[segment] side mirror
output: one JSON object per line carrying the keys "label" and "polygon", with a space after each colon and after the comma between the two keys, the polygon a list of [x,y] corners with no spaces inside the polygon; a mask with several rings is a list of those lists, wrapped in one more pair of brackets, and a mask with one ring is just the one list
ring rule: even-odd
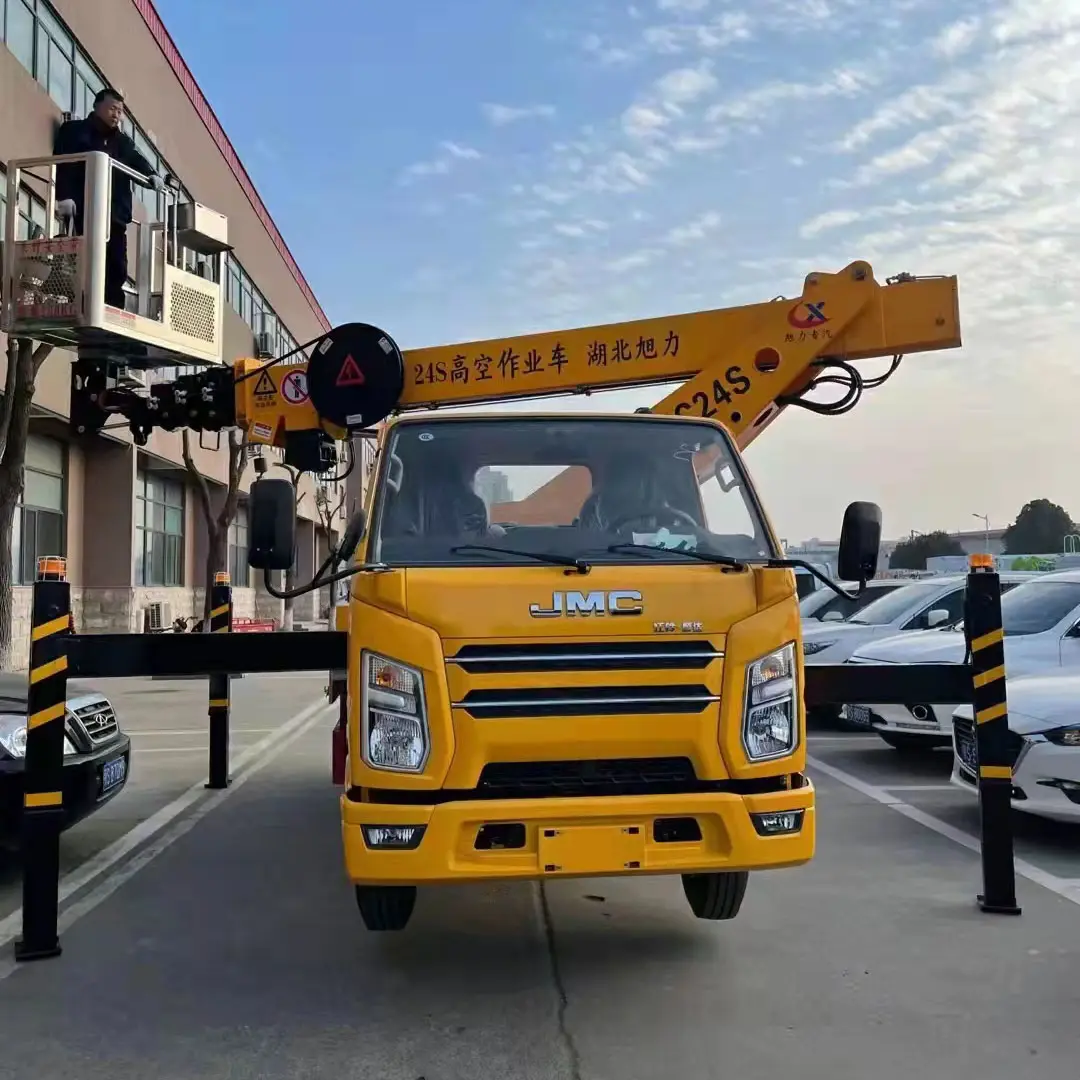
{"label": "side mirror", "polygon": [[292,567],[295,557],[296,532],[295,527],[295,492],[292,484],[288,479],[263,477],[253,483],[250,490],[248,507],[249,523],[249,542],[248,563],[254,569],[284,571]]}
{"label": "side mirror", "polygon": [[341,541],[337,550],[337,561],[341,563],[347,563],[353,556],[366,528],[366,512],[361,508],[352,514],[347,524]]}
{"label": "side mirror", "polygon": [[927,628],[933,629],[942,625],[948,622],[950,618],[950,612],[946,609],[939,608],[930,610],[927,615]]}
{"label": "side mirror", "polygon": [[840,611],[834,610],[830,610],[820,617],[822,622],[836,622],[843,621],[843,615]]}
{"label": "side mirror", "polygon": [[837,560],[837,576],[842,580],[864,582],[873,578],[876,573],[880,548],[882,519],[880,507],[876,503],[864,502],[852,502],[847,508],[844,516]]}

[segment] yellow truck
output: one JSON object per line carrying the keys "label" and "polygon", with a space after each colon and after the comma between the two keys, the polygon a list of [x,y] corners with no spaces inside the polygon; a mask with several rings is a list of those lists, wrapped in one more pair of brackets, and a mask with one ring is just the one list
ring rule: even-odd
{"label": "yellow truck", "polygon": [[[640,874],[678,874],[695,916],[730,920],[740,909],[750,872],[804,864],[815,853],[814,789],[805,772],[803,673],[794,562],[786,560],[740,453],[787,406],[842,413],[872,384],[852,361],[891,355],[893,373],[902,353],[956,347],[960,341],[956,279],[900,277],[881,286],[865,262],[835,274],[811,274],[801,297],[745,307],[400,353],[387,334],[359,323],[333,330],[310,354],[306,401],[294,405],[279,393],[257,402],[254,361],[238,367],[236,421],[252,435],[259,423],[281,447],[315,430],[329,437],[378,424],[379,448],[366,499],[370,513],[355,516],[338,556],[352,564],[315,580],[351,579],[351,595],[338,624],[348,635],[340,800],[345,863],[364,922],[371,930],[401,930],[412,915],[418,887],[453,882]],[[658,405],[627,415],[456,411],[446,408],[665,383],[677,385]],[[268,574],[293,562],[292,493],[288,481],[263,477],[251,492],[251,563]],[[876,571],[881,515],[872,503],[852,503],[844,517],[838,573],[843,580],[863,582]],[[807,395],[827,384],[843,383],[842,396],[824,404]]]}

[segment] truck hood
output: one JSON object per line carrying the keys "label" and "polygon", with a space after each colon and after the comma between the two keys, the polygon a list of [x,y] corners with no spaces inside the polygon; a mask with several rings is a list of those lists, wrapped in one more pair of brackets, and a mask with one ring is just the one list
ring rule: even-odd
{"label": "truck hood", "polygon": [[[1080,723],[1080,673],[1068,674],[1030,675],[1006,679],[1010,729],[1019,734],[1032,734],[1063,726],[1070,726]],[[971,705],[964,705],[954,711],[954,715],[971,718]]]}
{"label": "truck hood", "polygon": [[[403,577],[401,602],[409,619],[433,628],[444,641],[500,638],[612,636],[651,636],[658,632],[655,623],[675,624],[673,633],[724,634],[736,622],[756,612],[758,605],[754,573],[727,573],[722,567],[706,564],[649,565],[644,561],[630,565],[594,566],[588,574],[566,573],[563,567],[491,567],[415,568],[374,578]],[[380,592],[391,588],[390,580],[378,586]],[[684,629],[685,623],[700,623],[700,628]]]}

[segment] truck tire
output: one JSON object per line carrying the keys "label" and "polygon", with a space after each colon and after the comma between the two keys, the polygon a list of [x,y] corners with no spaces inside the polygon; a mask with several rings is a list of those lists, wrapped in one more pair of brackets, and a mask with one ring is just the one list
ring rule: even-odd
{"label": "truck tire", "polygon": [[401,931],[407,926],[414,909],[417,893],[416,886],[364,886],[356,885],[355,889],[356,901],[366,928],[371,931]]}
{"label": "truck tire", "polygon": [[747,886],[749,875],[747,871],[681,875],[684,892],[693,913],[697,918],[716,921],[733,919],[739,913]]}

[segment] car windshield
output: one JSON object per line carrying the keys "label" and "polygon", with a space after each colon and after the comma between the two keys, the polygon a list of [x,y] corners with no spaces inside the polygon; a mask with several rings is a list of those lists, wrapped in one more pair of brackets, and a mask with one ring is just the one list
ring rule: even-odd
{"label": "car windshield", "polygon": [[527,565],[546,560],[580,559],[591,563],[690,562],[687,552],[749,560],[780,557],[729,437],[713,424],[653,417],[523,417],[510,418],[464,418],[402,421],[390,431],[382,456],[368,559],[390,565]]}
{"label": "car windshield", "polygon": [[834,613],[839,614],[841,620],[848,618],[903,586],[901,582],[877,586],[869,585],[861,595],[842,598],[830,590],[821,590],[804,599],[800,606],[802,617],[822,621],[836,621],[827,617]]}
{"label": "car windshield", "polygon": [[942,587],[940,582],[908,584],[885,596],[875,600],[846,621],[853,624],[876,626],[887,625],[897,620],[913,607],[930,600]]}
{"label": "car windshield", "polygon": [[1002,624],[1006,636],[1019,636],[1041,633],[1052,629],[1074,609],[1080,606],[1080,582],[1067,581],[1035,580],[1014,588],[1001,600]]}

